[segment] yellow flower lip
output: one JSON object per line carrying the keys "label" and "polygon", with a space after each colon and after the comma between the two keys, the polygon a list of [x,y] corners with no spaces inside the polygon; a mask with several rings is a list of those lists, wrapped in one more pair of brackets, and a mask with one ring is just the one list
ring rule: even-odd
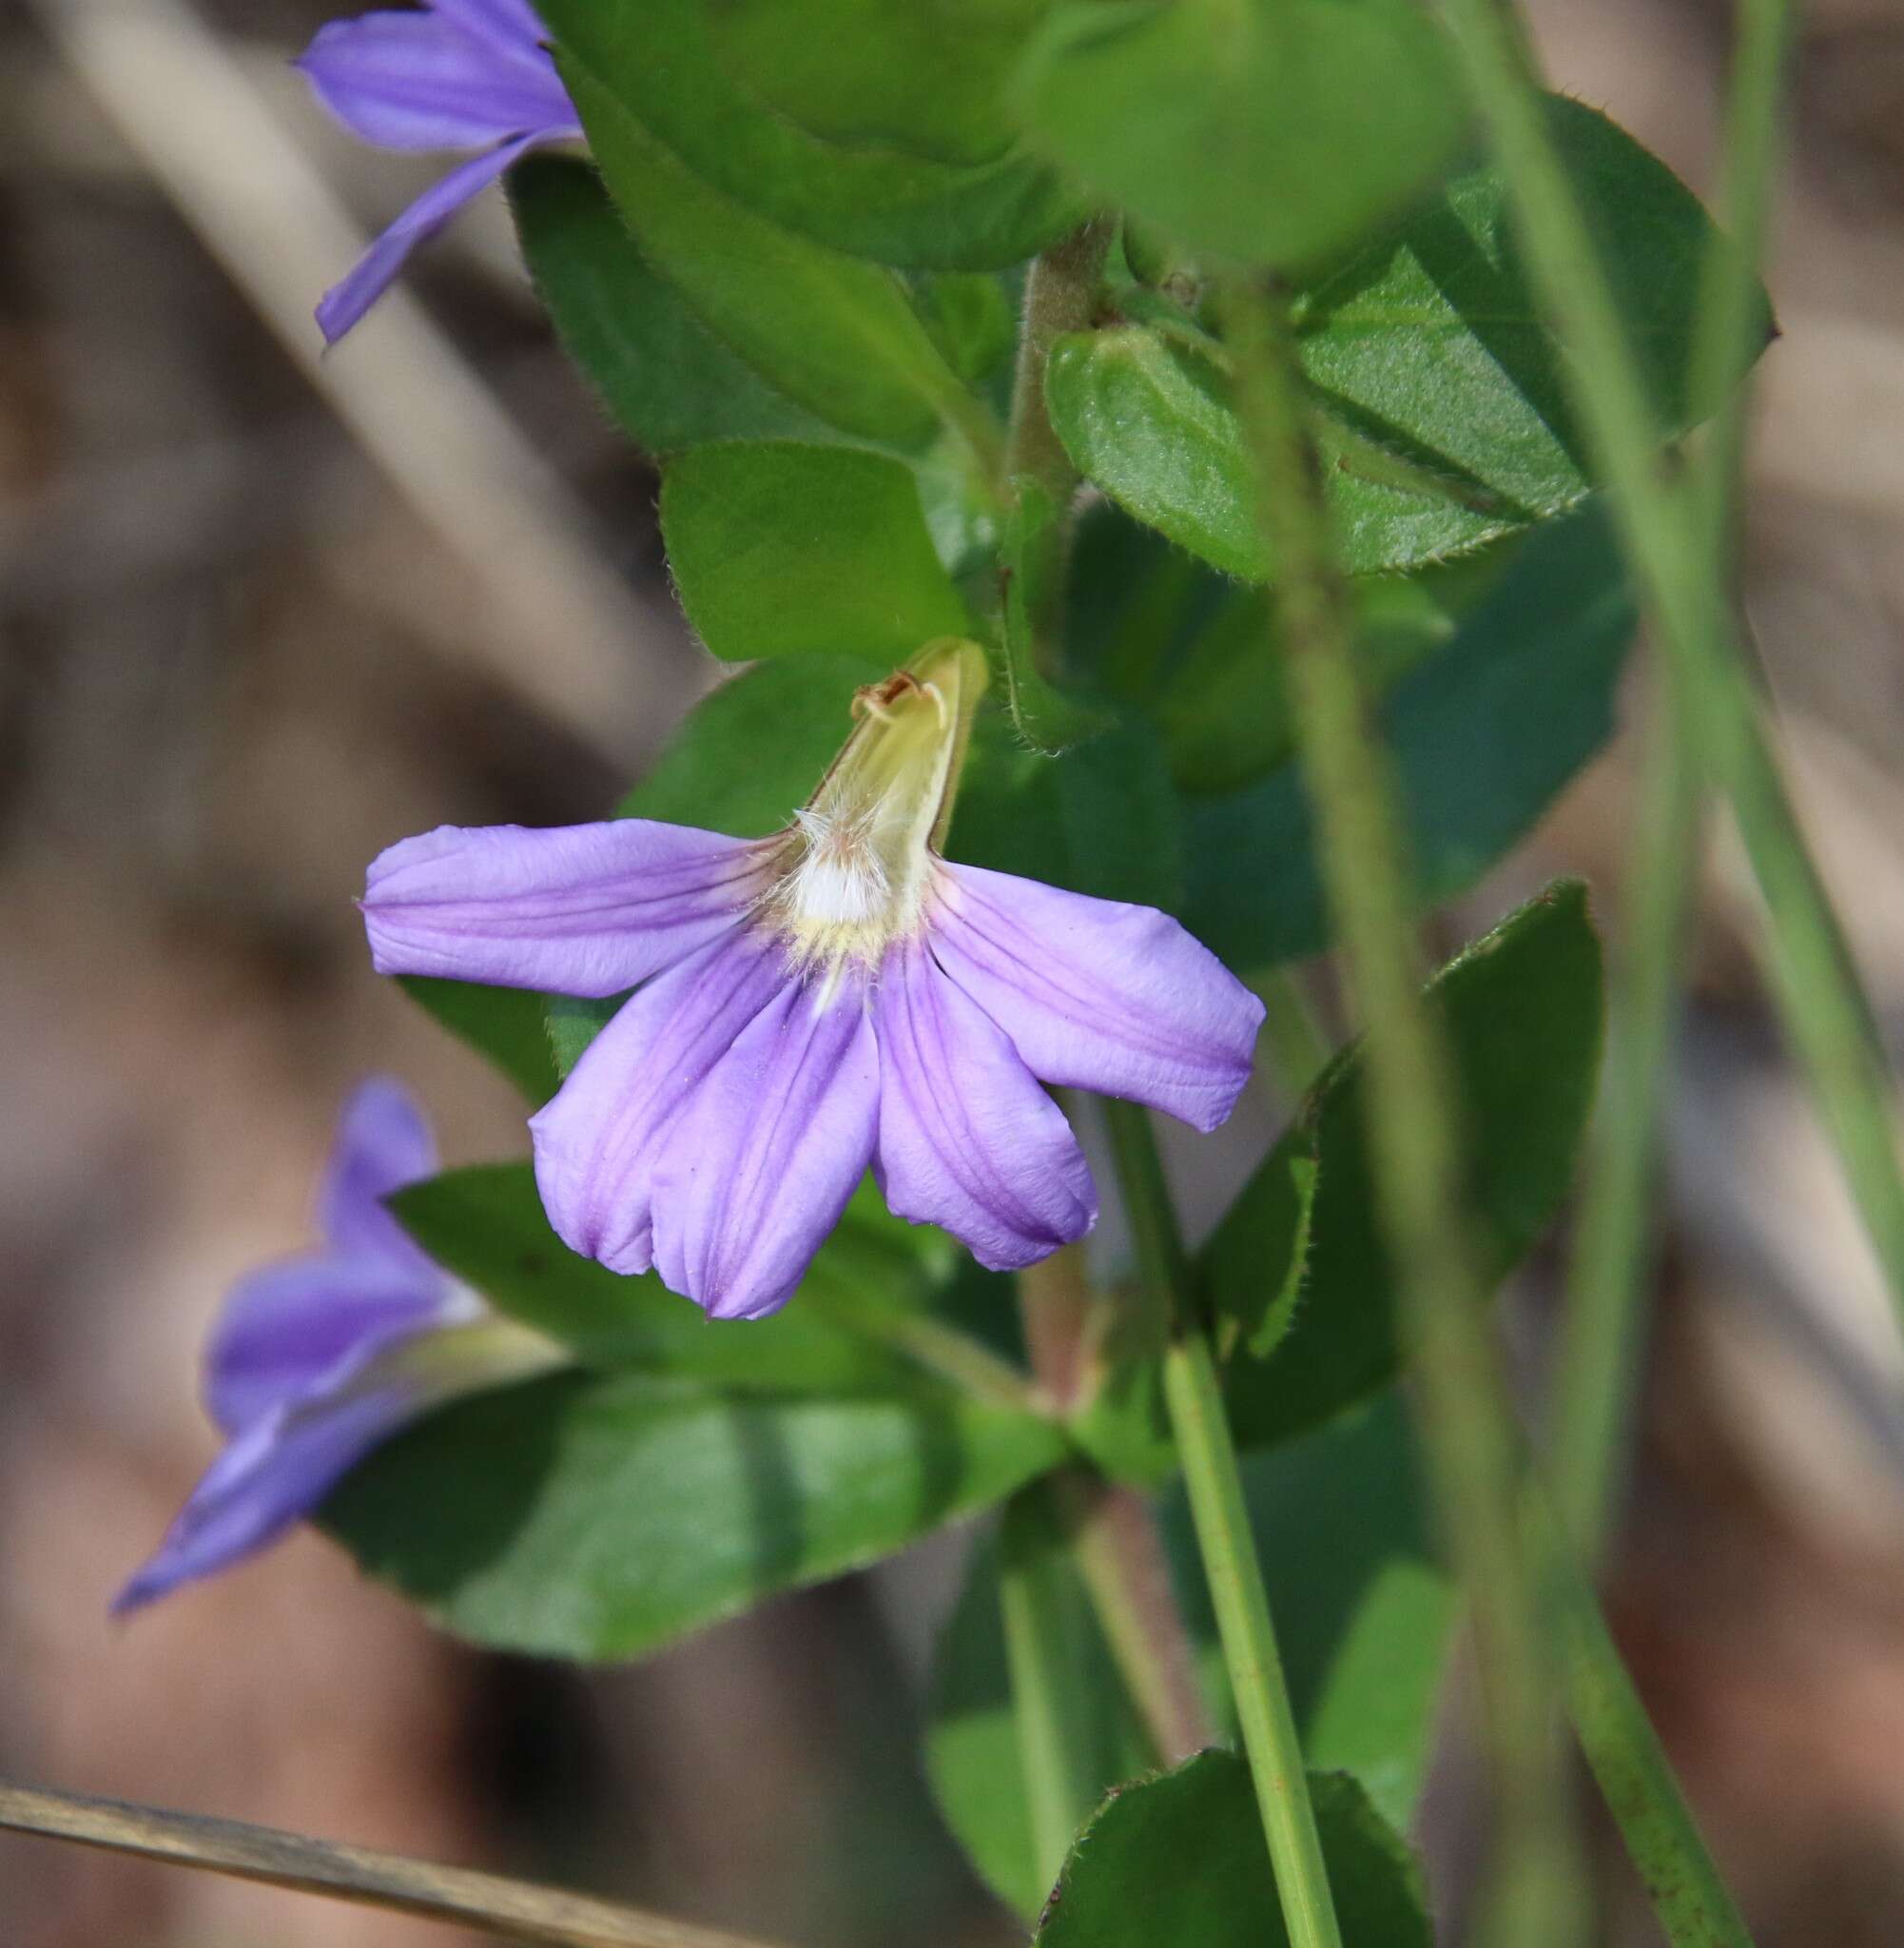
{"label": "yellow flower lip", "polygon": [[949,822],[971,724],[987,674],[983,653],[970,641],[947,637],[929,644],[892,676],[856,692],[852,708],[857,722],[837,757],[773,852],[760,909],[765,922],[783,937],[796,964],[823,970],[828,994],[849,963],[874,970],[893,944],[923,925],[937,851]]}

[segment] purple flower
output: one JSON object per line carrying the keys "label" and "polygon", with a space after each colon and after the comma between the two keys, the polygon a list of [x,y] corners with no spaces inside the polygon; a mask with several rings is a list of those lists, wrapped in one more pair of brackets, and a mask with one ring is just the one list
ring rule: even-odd
{"label": "purple flower", "polygon": [[122,1614],[266,1547],[310,1511],[359,1459],[406,1422],[449,1398],[554,1365],[567,1357],[554,1343],[490,1310],[421,1252],[381,1202],[384,1196],[437,1170],[434,1143],[418,1109],[396,1082],[373,1079],[359,1089],[344,1112],[318,1202],[322,1249],[248,1276],[231,1294],[210,1337],[205,1359],[204,1403],[227,1442],[148,1561],[123,1588],[112,1607]]}
{"label": "purple flower", "polygon": [[858,698],[859,724],[812,800],[786,831],[757,842],[635,819],[553,829],[445,828],[390,847],[370,867],[363,906],[376,967],[603,998],[638,986],[532,1124],[538,1183],[554,1228],[575,1249],[625,1274],[649,1270],[719,1317],[759,1316],[786,1301],[869,1163],[896,1215],[945,1227],[992,1269],[1020,1268],[1089,1231],[1098,1215],[1094,1182],[1070,1127],[1040,1081],[1147,1102],[1207,1131],[1227,1118],[1248,1075],[1262,1004],[1166,915],[943,860],[938,854],[985,664],[973,645],[946,644]]}
{"label": "purple flower", "polygon": [[334,343],[355,324],[398,274],[411,251],[532,147],[581,136],[578,119],[545,45],[542,26],[526,0],[426,0],[421,10],[375,12],[324,26],[298,63],[322,103],[354,133],[373,144],[398,149],[463,149],[479,151],[423,194],[379,236],[348,275],[321,300],[316,316],[327,341]]}

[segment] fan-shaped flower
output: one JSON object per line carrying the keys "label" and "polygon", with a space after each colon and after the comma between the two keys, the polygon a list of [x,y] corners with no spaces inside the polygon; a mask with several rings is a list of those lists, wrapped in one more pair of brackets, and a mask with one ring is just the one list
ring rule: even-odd
{"label": "fan-shaped flower", "polygon": [[236,1286],[213,1329],[205,1359],[205,1405],[228,1442],[148,1560],[126,1584],[112,1607],[122,1614],[263,1549],[308,1513],[357,1461],[409,1420],[452,1398],[559,1364],[568,1356],[553,1341],[497,1315],[425,1256],[383,1205],[386,1195],[436,1172],[435,1145],[415,1105],[397,1083],[376,1078],[360,1086],[344,1112],[318,1203],[324,1246],[308,1256],[262,1269]]}
{"label": "fan-shaped flower", "polygon": [[357,322],[399,272],[410,252],[533,146],[581,137],[580,124],[546,46],[544,30],[527,0],[427,0],[420,10],[379,11],[325,25],[298,62],[322,104],[359,138],[396,149],[478,151],[421,195],[379,237],[346,277],[322,296],[316,314],[326,341],[335,342]]}
{"label": "fan-shaped flower", "polygon": [[1020,1268],[1090,1230],[1098,1208],[1090,1173],[1068,1122],[1039,1081],[1131,1098],[1208,1130],[1226,1119],[1248,1075],[1262,1004],[1174,921],[1155,909],[1089,898],[939,856],[984,662],[971,644],[944,644],[857,699],[860,722],[812,799],[785,831],[756,842],[632,818],[555,829],[448,828],[395,845],[371,865],[363,908],[377,968],[604,998],[636,987],[532,1125],[538,1182],[553,1226],[573,1248],[626,1274],[650,1270],[717,1316],[760,1316],[785,1302],[869,1163],[896,1215],[945,1227],[990,1268]]}

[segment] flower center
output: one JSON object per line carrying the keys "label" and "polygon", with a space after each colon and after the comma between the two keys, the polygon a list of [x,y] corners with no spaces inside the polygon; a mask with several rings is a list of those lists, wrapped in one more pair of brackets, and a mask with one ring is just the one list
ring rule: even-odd
{"label": "flower center", "polygon": [[855,693],[855,728],[808,804],[799,811],[773,855],[770,885],[761,900],[762,917],[786,942],[796,965],[823,971],[827,995],[849,963],[875,969],[891,945],[922,925],[936,851],[947,825],[971,719],[987,675],[982,653],[971,643],[948,640],[928,646],[907,668]]}

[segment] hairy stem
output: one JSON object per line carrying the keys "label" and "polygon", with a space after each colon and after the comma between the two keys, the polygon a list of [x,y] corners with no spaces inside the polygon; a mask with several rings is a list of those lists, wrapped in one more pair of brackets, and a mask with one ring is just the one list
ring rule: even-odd
{"label": "hairy stem", "polygon": [[1619,1474],[1641,1332],[1641,1295],[1647,1264],[1658,1119],[1670,1055],[1677,979],[1700,828],[1699,782],[1665,683],[1659,683],[1627,852],[1624,941],[1611,994],[1611,1032],[1600,1114],[1593,1132],[1567,1282],[1549,1446],[1549,1468],[1564,1529],[1588,1563],[1599,1555]]}
{"label": "hairy stem", "polygon": [[[1659,469],[1660,431],[1584,217],[1553,143],[1518,17],[1499,0],[1447,0],[1473,94],[1506,169],[1529,268],[1572,353],[1565,369],[1596,463],[1615,489],[1613,511],[1688,700],[1688,726],[1703,766],[1731,801],[1766,907],[1773,988],[1896,1304],[1904,1312],[1904,1176],[1900,1176],[1889,1078],[1867,999],[1798,825],[1766,735],[1753,677],[1739,656],[1730,616],[1709,570],[1712,508]],[[1785,9],[1775,0],[1758,0],[1749,21],[1757,45],[1771,49],[1785,31]],[[1750,288],[1733,302],[1739,318],[1751,319]],[[1750,263],[1734,262],[1732,280],[1749,278]]]}
{"label": "hairy stem", "polygon": [[1679,1787],[1660,1741],[1601,1614],[1593,1590],[1536,1490],[1526,1499],[1530,1552],[1543,1562],[1560,1629],[1569,1712],[1585,1757],[1671,1948],[1752,1948],[1751,1938]]}
{"label": "hairy stem", "polygon": [[[1625,883],[1631,890],[1627,950],[1614,998],[1618,1036],[1608,1066],[1605,1110],[1589,1175],[1567,1294],[1567,1318],[1558,1387],[1551,1467],[1562,1520],[1589,1565],[1601,1549],[1622,1440],[1646,1261],[1646,1212],[1681,934],[1698,853],[1700,780],[1690,752],[1698,697],[1689,693],[1681,656],[1677,686],[1663,685]],[[1714,247],[1705,269],[1693,365],[1695,398],[1717,398],[1751,355],[1753,268],[1760,258],[1777,167],[1783,71],[1791,25],[1784,0],[1744,0],[1732,67],[1722,166],[1724,213],[1732,225],[1732,248]],[[1695,516],[1710,600],[1727,587],[1740,495],[1746,418],[1742,385],[1717,414],[1694,476]]]}
{"label": "hairy stem", "polygon": [[1188,1283],[1187,1262],[1146,1111],[1113,1101],[1105,1106],[1144,1280],[1174,1321],[1164,1359],[1165,1393],[1286,1926],[1292,1948],[1342,1948],[1297,1732],[1207,1329]]}
{"label": "hairy stem", "polygon": [[1035,479],[1057,503],[1067,506],[1078,484],[1078,475],[1051,423],[1043,391],[1051,348],[1060,335],[1089,329],[1114,225],[1110,218],[1095,218],[1035,259],[1026,279],[1020,337],[1004,464],[1007,480]]}
{"label": "hairy stem", "polygon": [[[1078,475],[1051,422],[1045,396],[1046,374],[1053,343],[1063,334],[1089,329],[1114,225],[1102,217],[1082,225],[1034,261],[1027,277],[1010,424],[1004,458],[1006,515],[1003,568],[1017,587],[1006,591],[1007,633],[1015,627],[1009,618],[1020,613],[1032,669],[1048,682],[1058,676],[1065,578]],[[1023,727],[1026,700],[1015,699],[1015,711]]]}
{"label": "hairy stem", "polygon": [[1490,1766],[1503,1823],[1490,1901],[1491,1939],[1562,1945],[1579,1938],[1581,1879],[1535,1585],[1520,1548],[1517,1439],[1478,1275],[1462,1223],[1463,1197],[1451,1063],[1421,998],[1398,817],[1389,766],[1369,727],[1352,653],[1352,619],[1334,555],[1285,300],[1238,281],[1225,285],[1223,302],[1266,541],[1276,565],[1279,627],[1319,829],[1324,878],[1366,1032],[1371,1100],[1369,1126],[1379,1216],[1403,1283],[1404,1325],[1420,1380],[1424,1441],[1456,1563],[1474,1607]]}

